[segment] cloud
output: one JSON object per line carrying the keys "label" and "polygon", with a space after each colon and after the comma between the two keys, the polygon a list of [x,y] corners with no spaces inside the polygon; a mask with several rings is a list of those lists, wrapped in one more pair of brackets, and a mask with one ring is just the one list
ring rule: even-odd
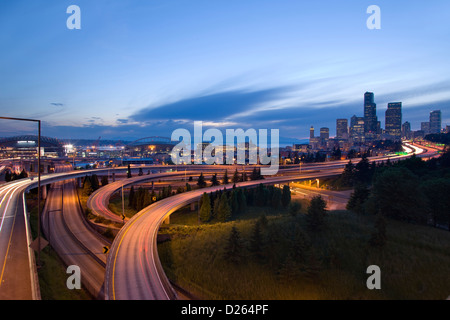
{"label": "cloud", "polygon": [[293,88],[288,86],[253,91],[237,90],[217,93],[190,98],[154,107],[148,107],[141,110],[130,116],[130,120],[141,122],[160,120],[186,120],[194,121],[196,120],[221,122],[228,119],[236,114],[253,109],[264,103],[276,100],[282,97]]}
{"label": "cloud", "polygon": [[59,103],[51,102],[53,103],[49,103],[54,106],[61,107],[65,105],[63,103]]}

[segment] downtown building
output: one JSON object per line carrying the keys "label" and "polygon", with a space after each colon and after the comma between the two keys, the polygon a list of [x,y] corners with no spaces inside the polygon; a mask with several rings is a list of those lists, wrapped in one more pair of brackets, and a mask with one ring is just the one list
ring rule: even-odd
{"label": "downtown building", "polygon": [[385,132],[388,138],[390,138],[395,141],[401,140],[402,132],[402,102],[391,102],[393,103],[388,103],[388,107],[385,113]]}
{"label": "downtown building", "polygon": [[436,134],[441,132],[442,123],[441,118],[441,112],[440,110],[436,110],[430,112],[429,130],[431,134]]}

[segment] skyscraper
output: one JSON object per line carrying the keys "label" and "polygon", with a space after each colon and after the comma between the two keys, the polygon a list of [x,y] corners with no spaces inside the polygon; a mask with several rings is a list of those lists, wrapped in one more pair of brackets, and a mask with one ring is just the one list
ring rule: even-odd
{"label": "skyscraper", "polygon": [[406,121],[402,126],[402,137],[406,139],[411,139],[411,126],[410,122]]}
{"label": "skyscraper", "polygon": [[402,115],[402,102],[394,102],[392,103],[388,103],[388,107],[385,114],[385,129],[387,134],[391,136],[395,140],[400,140],[401,138]]}
{"label": "skyscraper", "polygon": [[341,139],[348,139],[348,120],[346,119],[337,119],[336,122],[336,138]]}
{"label": "skyscraper", "polygon": [[363,142],[365,137],[364,132],[365,128],[365,124],[364,117],[358,117],[355,115],[351,118],[350,127],[350,136],[353,140],[355,142]]}
{"label": "skyscraper", "polygon": [[329,128],[325,127],[324,127],[320,129],[320,137],[322,140],[329,139]]}
{"label": "skyscraper", "polygon": [[430,134],[430,122],[421,122],[421,131],[423,131],[424,135]]}
{"label": "skyscraper", "polygon": [[364,95],[364,121],[365,125],[364,132],[367,133],[374,133],[374,135],[377,131],[377,123],[378,119],[376,113],[376,105],[374,102],[374,94],[371,92],[366,92]]}
{"label": "skyscraper", "polygon": [[314,138],[314,128],[312,125],[310,128],[310,139]]}
{"label": "skyscraper", "polygon": [[430,133],[440,133],[442,124],[441,123],[441,112],[440,110],[437,110],[430,112]]}

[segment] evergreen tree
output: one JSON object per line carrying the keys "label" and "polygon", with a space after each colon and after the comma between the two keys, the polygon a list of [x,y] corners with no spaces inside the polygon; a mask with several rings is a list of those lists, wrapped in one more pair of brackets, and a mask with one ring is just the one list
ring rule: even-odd
{"label": "evergreen tree", "polygon": [[197,184],[200,188],[202,188],[206,187],[207,184],[204,177],[202,171],[198,179]]}
{"label": "evergreen tree", "polygon": [[245,169],[242,173],[241,177],[241,181],[244,182],[248,180],[247,173],[246,175]]}
{"label": "evergreen tree", "polygon": [[143,175],[143,171],[142,168],[139,168],[138,176],[142,176]]}
{"label": "evergreen tree", "polygon": [[301,212],[301,203],[297,201],[294,201],[290,203],[288,207],[288,211],[291,216],[295,216]]}
{"label": "evergreen tree", "polygon": [[257,260],[261,260],[263,257],[263,249],[262,251],[263,246],[263,242],[261,228],[261,224],[260,220],[257,220],[252,229],[252,231],[250,241],[250,251],[254,256]]}
{"label": "evergreen tree", "polygon": [[230,233],[224,252],[224,259],[234,264],[237,264],[241,262],[243,257],[243,245],[241,237],[239,232],[235,226],[233,226]]}
{"label": "evergreen tree", "polygon": [[346,187],[348,187],[353,186],[354,178],[354,174],[355,168],[351,160],[349,160],[349,161],[346,165],[342,174],[341,173],[340,182],[341,186]]}
{"label": "evergreen tree", "polygon": [[128,164],[127,171],[127,178],[131,178],[132,176],[131,171],[130,164]]}
{"label": "evergreen tree", "polygon": [[211,186],[216,186],[220,185],[220,183],[218,179],[217,178],[217,174],[215,173],[212,177],[211,182]]}
{"label": "evergreen tree", "polygon": [[290,187],[284,184],[283,189],[281,201],[283,207],[287,207],[289,204],[291,200],[291,196]]}
{"label": "evergreen tree", "polygon": [[88,196],[90,196],[93,192],[95,190],[93,190],[90,178],[87,175],[84,180],[83,187],[83,195]]}
{"label": "evergreen tree", "polygon": [[238,194],[237,190],[236,188],[232,190],[230,196],[230,204],[232,215],[234,216],[239,213],[239,209]]}
{"label": "evergreen tree", "polygon": [[93,191],[97,191],[95,190],[99,189],[100,185],[98,178],[99,177],[95,174],[94,174],[92,175],[91,175],[90,179]]}
{"label": "evergreen tree", "polygon": [[358,214],[363,214],[364,212],[364,205],[368,198],[370,193],[366,185],[364,184],[359,184],[355,187],[354,191],[351,195],[346,207],[347,209],[352,211]]}
{"label": "evergreen tree", "polygon": [[272,185],[271,192],[271,205],[274,209],[278,208],[281,204],[282,194],[281,190],[278,188],[274,188]]}
{"label": "evergreen tree", "polygon": [[361,160],[355,167],[355,178],[357,182],[361,183],[366,184],[370,183],[371,177],[370,172],[371,174],[370,166],[369,162],[365,154],[362,158]]}
{"label": "evergreen tree", "polygon": [[238,212],[241,214],[245,214],[247,211],[247,201],[245,193],[243,189],[239,188],[237,192],[238,192],[238,197],[237,195],[238,201]]}
{"label": "evergreen tree", "polygon": [[211,216],[211,205],[210,198],[209,194],[205,192],[202,196],[201,201],[201,206],[199,210],[199,218],[201,222],[207,222],[210,220]]}
{"label": "evergreen tree", "polygon": [[218,210],[216,215],[217,219],[221,222],[225,222],[230,220],[231,218],[232,213],[231,209],[226,192],[225,192],[221,194],[220,200],[218,206]]}
{"label": "evergreen tree", "polygon": [[318,196],[313,197],[308,208],[307,215],[307,221],[309,229],[315,231],[322,229],[325,223],[326,209],[326,203],[322,198],[320,195]]}
{"label": "evergreen tree", "polygon": [[108,177],[104,175],[103,177],[102,175],[101,182],[102,186],[105,186],[109,183],[108,178]]}
{"label": "evergreen tree", "polygon": [[226,169],[222,180],[222,184],[227,185],[225,184],[229,184],[229,178],[227,172],[227,171]]}
{"label": "evergreen tree", "polygon": [[252,181],[260,179],[259,178],[258,172],[255,166],[254,168],[250,177],[250,178]]}
{"label": "evergreen tree", "polygon": [[5,173],[5,181],[8,182],[12,181],[12,176],[11,171],[7,170]]}
{"label": "evergreen tree", "polygon": [[232,178],[232,182],[235,184],[241,181],[240,180],[239,174],[237,168],[234,173]]}

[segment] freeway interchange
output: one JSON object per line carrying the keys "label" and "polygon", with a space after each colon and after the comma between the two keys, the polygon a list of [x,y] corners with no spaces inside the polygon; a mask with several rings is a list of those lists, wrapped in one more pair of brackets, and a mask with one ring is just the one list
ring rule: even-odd
{"label": "freeway interchange", "polygon": [[[42,230],[53,248],[67,265],[77,265],[81,268],[83,284],[94,298],[112,300],[158,300],[177,299],[178,295],[166,277],[158,257],[156,237],[160,226],[167,217],[180,208],[198,200],[204,192],[212,192],[218,189],[231,188],[234,184],[203,188],[178,194],[156,202],[140,211],[125,223],[116,236],[113,242],[101,236],[85,219],[76,192],[77,181],[89,174],[110,175],[112,170],[116,173],[125,175],[127,168],[101,169],[78,171],[71,170],[71,166],[65,165],[57,167],[57,172],[41,176],[41,186],[50,185],[41,219]],[[38,186],[36,179],[27,178],[3,184],[0,189],[0,300],[40,300],[40,294],[35,255],[31,245],[33,241],[30,229],[29,215],[25,200],[25,193]],[[110,212],[107,205],[112,194],[124,187],[142,182],[177,177],[197,176],[201,171],[205,174],[220,173],[227,169],[230,174],[236,169],[251,171],[253,166],[197,165],[176,166],[147,166],[151,174],[116,181],[101,188],[90,197],[87,204],[94,214],[104,216],[111,220],[123,222],[121,218]],[[236,186],[245,188],[254,187],[261,183],[268,184],[288,183],[294,181],[335,176],[341,173],[348,160],[343,160],[316,164],[288,166],[281,168],[277,175],[260,180],[240,182]],[[417,145],[405,144],[405,149],[410,149],[407,155],[388,157],[373,157],[371,161],[394,161],[416,154],[424,158],[437,156],[437,150],[432,149],[424,150]],[[102,247],[110,247],[108,254],[102,252]]]}

